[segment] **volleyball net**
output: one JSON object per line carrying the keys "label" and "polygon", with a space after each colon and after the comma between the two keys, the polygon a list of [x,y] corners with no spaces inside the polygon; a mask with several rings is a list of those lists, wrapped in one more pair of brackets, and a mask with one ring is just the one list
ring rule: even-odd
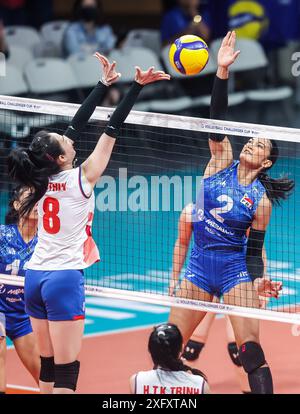
{"label": "volleyball net", "polygon": [[[95,187],[96,205],[93,226],[93,236],[100,250],[101,261],[85,271],[87,294],[171,306],[291,323],[300,323],[300,261],[298,252],[300,244],[300,225],[297,212],[300,205],[300,130],[268,126],[133,111],[129,116],[114,149],[108,168]],[[210,159],[208,133],[220,134],[229,136],[233,147],[234,159],[238,159],[243,146],[251,137],[269,138],[277,141],[279,149],[279,159],[269,173],[274,178],[286,175],[295,182],[295,188],[290,197],[279,206],[273,208],[271,220],[267,230],[265,245],[266,254],[265,275],[275,281],[282,282],[283,288],[279,298],[272,298],[259,304],[250,303],[246,307],[233,304],[210,302],[190,298],[191,294],[187,291],[185,297],[170,296],[169,288],[174,272],[174,263],[177,259],[173,254],[178,234],[178,223],[182,211],[186,206],[199,200],[199,192],[203,186],[203,173]],[[8,178],[6,170],[6,159],[9,152],[14,146],[28,146],[34,134],[42,129],[63,134],[79,105],[4,96],[0,96],[0,223],[4,224],[10,194],[13,184]],[[91,153],[113,110],[106,108],[98,107],[76,146],[78,165]],[[220,222],[218,230],[222,229],[222,216],[232,208],[230,200],[220,199],[220,207],[209,212]],[[13,275],[0,275],[0,284],[7,285],[23,286],[24,280],[14,268]],[[252,206],[251,194],[246,191],[240,202],[251,210]],[[180,271],[180,280],[183,280],[193,241],[191,240],[185,263]],[[211,225],[209,231],[215,232]]]}

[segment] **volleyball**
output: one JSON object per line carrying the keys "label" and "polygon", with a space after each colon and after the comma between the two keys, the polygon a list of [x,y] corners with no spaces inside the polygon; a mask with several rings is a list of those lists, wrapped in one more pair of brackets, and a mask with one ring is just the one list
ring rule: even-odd
{"label": "volleyball", "polygon": [[176,40],[171,46],[169,52],[169,56],[170,62],[173,68],[178,72],[184,75],[195,75],[201,72],[205,67],[208,61],[209,57],[209,52],[208,47],[205,41],[201,38],[197,36],[193,35],[184,35]]}

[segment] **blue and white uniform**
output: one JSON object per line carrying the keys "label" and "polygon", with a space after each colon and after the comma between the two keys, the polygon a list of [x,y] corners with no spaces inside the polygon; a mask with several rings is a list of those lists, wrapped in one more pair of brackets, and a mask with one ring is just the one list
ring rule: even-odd
{"label": "blue and white uniform", "polygon": [[[14,275],[25,276],[25,272],[28,262],[32,255],[37,242],[37,237],[34,237],[28,244],[24,241],[20,233],[16,224],[10,225],[0,225],[0,273],[10,275]],[[29,316],[25,313],[24,292],[24,288],[13,286],[0,284],[0,313],[5,314],[6,326],[6,333],[9,338],[13,340],[26,335],[32,332]]]}
{"label": "blue and white uniform", "polygon": [[184,277],[203,290],[218,297],[229,291],[238,284],[252,281],[246,266],[247,231],[251,224],[258,206],[265,193],[265,189],[261,182],[257,179],[247,186],[240,185],[237,176],[239,161],[234,161],[229,167],[204,180],[193,213],[193,224],[194,244],[188,266]]}

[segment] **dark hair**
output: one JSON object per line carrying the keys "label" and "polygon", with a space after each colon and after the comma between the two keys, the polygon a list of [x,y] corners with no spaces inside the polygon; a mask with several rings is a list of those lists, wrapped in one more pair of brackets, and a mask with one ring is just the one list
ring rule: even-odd
{"label": "dark hair", "polygon": [[295,186],[295,181],[291,180],[286,176],[276,179],[271,178],[266,172],[268,170],[275,164],[277,160],[279,155],[279,151],[277,143],[275,140],[270,140],[271,145],[271,149],[270,154],[268,158],[272,162],[272,166],[265,169],[258,174],[258,178],[262,184],[265,188],[267,196],[273,205],[280,205],[281,200],[285,200],[289,197]]}
{"label": "dark hair", "polygon": [[177,326],[171,323],[166,323],[154,327],[149,339],[148,346],[148,351],[150,352],[154,365],[154,370],[159,366],[162,368],[168,369],[172,371],[191,371],[192,374],[201,376],[207,381],[206,377],[200,370],[186,366],[180,358],[180,354],[182,350],[183,340],[181,333]]}
{"label": "dark hair", "polygon": [[14,204],[16,201],[20,201],[22,194],[29,188],[21,185],[19,185],[12,190],[8,206],[8,211],[5,217],[5,224],[7,225],[14,224],[18,224],[20,218],[19,215],[19,211],[14,208]]}
{"label": "dark hair", "polygon": [[60,144],[56,139],[52,137],[48,131],[40,131],[34,137],[31,144],[28,149],[22,148],[17,148],[11,151],[8,158],[8,172],[10,177],[22,185],[28,187],[32,190],[29,196],[24,201],[19,211],[19,217],[22,217],[30,212],[34,206],[44,195],[46,193],[49,181],[49,177],[59,172],[60,168],[56,161],[59,155],[64,154],[64,152]]}
{"label": "dark hair", "polygon": [[[81,16],[80,11],[84,0],[75,0],[73,7],[73,20],[76,21],[81,20]],[[97,9],[97,19],[96,23],[98,24],[102,24],[103,22],[103,9],[102,4],[100,0],[95,0],[96,5]]]}

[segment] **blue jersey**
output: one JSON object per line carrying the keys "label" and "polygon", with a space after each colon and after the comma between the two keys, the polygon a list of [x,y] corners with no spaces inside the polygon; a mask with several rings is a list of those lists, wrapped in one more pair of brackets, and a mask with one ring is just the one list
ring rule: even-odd
{"label": "blue jersey", "polygon": [[265,193],[265,189],[261,182],[257,179],[247,186],[244,186],[239,183],[237,174],[239,161],[234,161],[229,167],[203,180],[202,186],[195,207],[193,217],[193,222],[194,242],[196,247],[202,249],[225,250],[223,249],[242,250],[246,247],[247,241],[246,233],[252,222],[259,203]]}
{"label": "blue jersey", "polygon": [[[27,263],[31,257],[37,242],[37,235],[28,243],[24,241],[18,229],[17,225],[0,225],[0,273],[10,275],[14,275],[25,276],[25,272]],[[0,285],[0,312],[6,313],[25,313],[24,292],[24,288],[7,285]]]}

